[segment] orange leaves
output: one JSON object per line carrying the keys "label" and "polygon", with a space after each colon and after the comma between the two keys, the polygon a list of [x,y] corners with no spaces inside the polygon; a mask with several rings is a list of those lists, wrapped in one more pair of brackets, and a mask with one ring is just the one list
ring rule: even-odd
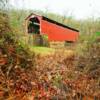
{"label": "orange leaves", "polygon": [[15,50],[13,46],[11,45],[9,45],[8,50],[8,51],[10,54],[14,52]]}
{"label": "orange leaves", "polygon": [[[81,94],[94,95],[95,92],[96,97],[99,93],[100,92],[96,93],[97,89],[95,86],[97,86],[96,81],[90,77],[86,75],[78,70],[75,69],[74,64],[74,58],[73,54],[70,58],[70,56],[66,57],[60,54],[60,57],[58,53],[58,55],[50,55],[43,57],[36,57],[34,61],[33,60],[32,58],[28,58],[27,59],[26,54],[22,53],[20,54],[15,52],[13,46],[9,46],[8,49],[9,53],[7,53],[10,59],[11,56],[12,62],[10,62],[13,66],[13,67],[10,71],[9,77],[3,82],[6,82],[7,86],[9,89],[9,93],[12,93],[12,95],[18,99],[19,100],[51,100],[55,99],[64,100],[63,98],[65,98],[65,100],[67,100],[67,98],[74,98],[76,95]],[[0,56],[0,65],[4,65],[7,64],[7,68],[5,71],[8,69],[9,65],[10,64],[6,61],[9,60],[6,55],[6,57],[1,53],[2,56]],[[26,68],[21,68],[21,66],[24,64],[25,67],[28,66],[30,66]],[[35,66],[31,68],[32,64],[32,60],[34,64],[35,62]],[[4,95],[2,94],[4,93],[0,91],[0,96]],[[3,84],[3,83],[1,80],[0,82]],[[1,76],[0,79],[2,79]],[[26,60],[29,59],[31,60]]]}
{"label": "orange leaves", "polygon": [[0,57],[0,64],[1,66],[6,64],[7,63],[7,59],[4,57]]}
{"label": "orange leaves", "polygon": [[0,91],[0,97],[3,97],[4,93],[3,91]]}
{"label": "orange leaves", "polygon": [[2,49],[0,49],[0,64],[1,66],[6,64],[7,62],[7,55],[2,54]]}

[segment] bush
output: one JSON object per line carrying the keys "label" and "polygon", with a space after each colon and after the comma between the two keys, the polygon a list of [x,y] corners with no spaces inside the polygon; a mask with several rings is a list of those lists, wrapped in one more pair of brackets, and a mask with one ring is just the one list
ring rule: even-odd
{"label": "bush", "polygon": [[[1,34],[6,33],[11,31],[9,23],[9,18],[7,14],[2,12],[0,12],[0,34]],[[0,36],[1,36],[2,35],[0,35]]]}
{"label": "bush", "polygon": [[[88,45],[86,51],[83,52],[83,55],[79,56],[78,61],[78,65],[77,65],[79,70],[80,70],[87,73],[88,74],[96,72],[99,70],[100,70],[100,44],[96,42],[95,42],[91,44],[86,44]],[[94,74],[93,74],[94,76],[96,75]],[[99,74],[100,76],[100,71]]]}
{"label": "bush", "polygon": [[50,46],[48,39],[48,36],[46,35],[42,35],[43,41],[43,46],[48,47]]}

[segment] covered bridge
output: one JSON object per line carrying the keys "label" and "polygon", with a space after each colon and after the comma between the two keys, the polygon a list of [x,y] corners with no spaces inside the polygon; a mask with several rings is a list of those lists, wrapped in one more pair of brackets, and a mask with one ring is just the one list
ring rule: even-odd
{"label": "covered bridge", "polygon": [[47,17],[32,13],[32,14],[29,15],[26,19],[26,33],[33,34],[47,35],[48,37],[48,39],[51,43],[51,41],[55,41],[64,42],[62,41],[76,42],[78,40],[79,32],[78,30],[62,24],[58,22],[48,18]]}

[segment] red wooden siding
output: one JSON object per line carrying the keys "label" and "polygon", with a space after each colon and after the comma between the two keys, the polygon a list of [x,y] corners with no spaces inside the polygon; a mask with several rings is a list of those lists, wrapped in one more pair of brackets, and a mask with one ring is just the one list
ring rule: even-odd
{"label": "red wooden siding", "polygon": [[76,42],[78,40],[79,34],[78,30],[71,28],[67,26],[61,24],[57,22],[47,18],[46,17],[34,14],[30,14],[26,19],[27,23],[29,19],[35,17],[37,17],[39,19],[40,23],[40,33],[41,35],[44,34],[48,36],[49,41],[69,41]]}
{"label": "red wooden siding", "polygon": [[49,41],[73,41],[73,42],[77,41],[79,34],[79,33],[73,30],[69,29],[66,28],[53,23],[47,21],[42,19],[41,22],[41,33],[44,34],[48,35]]}

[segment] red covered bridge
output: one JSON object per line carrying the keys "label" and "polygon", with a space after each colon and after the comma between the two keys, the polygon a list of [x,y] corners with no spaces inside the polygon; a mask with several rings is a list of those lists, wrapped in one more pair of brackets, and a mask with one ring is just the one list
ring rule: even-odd
{"label": "red covered bridge", "polygon": [[43,34],[47,35],[50,42],[51,41],[63,41],[76,42],[78,40],[79,32],[79,31],[73,28],[67,26],[55,21],[48,18],[44,16],[41,16],[33,13],[29,15],[26,19],[26,27],[27,27],[26,29],[27,33],[40,34],[42,35]]}

